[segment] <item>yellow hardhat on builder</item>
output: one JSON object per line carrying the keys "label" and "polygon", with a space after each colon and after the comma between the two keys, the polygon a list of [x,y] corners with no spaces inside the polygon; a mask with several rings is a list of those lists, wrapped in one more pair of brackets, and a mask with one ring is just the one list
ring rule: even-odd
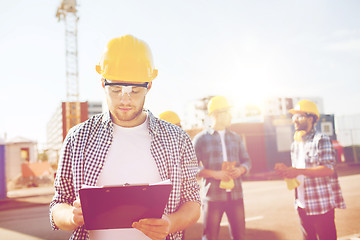
{"label": "yellow hardhat on builder", "polygon": [[294,115],[295,114],[299,113],[303,113],[310,114],[316,116],[315,122],[320,119],[318,118],[320,117],[318,109],[315,103],[311,101],[307,100],[300,100],[294,108],[289,110],[290,113]]}
{"label": "yellow hardhat on builder", "polygon": [[150,82],[158,75],[158,70],[154,68],[154,65],[151,51],[148,45],[143,41],[131,35],[127,35],[122,37],[113,39],[109,41],[98,65],[96,65],[96,70],[104,79],[131,82]]}
{"label": "yellow hardhat on builder", "polygon": [[166,121],[171,123],[175,125],[180,125],[180,121],[181,122],[179,117],[175,112],[171,111],[166,111],[162,113],[159,116],[159,118]]}
{"label": "yellow hardhat on builder", "polygon": [[212,98],[211,98],[208,104],[208,114],[210,115],[215,111],[219,110],[223,110],[231,108],[227,100],[224,96],[216,96]]}

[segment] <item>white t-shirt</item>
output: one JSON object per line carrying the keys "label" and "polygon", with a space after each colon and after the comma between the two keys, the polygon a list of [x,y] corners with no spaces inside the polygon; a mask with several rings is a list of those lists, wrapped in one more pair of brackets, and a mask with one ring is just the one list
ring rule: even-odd
{"label": "white t-shirt", "polygon": [[222,146],[223,160],[224,162],[227,161],[227,154],[225,140],[225,130],[218,131],[219,134],[221,139]]}
{"label": "white t-shirt", "polygon": [[[303,208],[305,207],[304,192],[304,175],[299,175],[298,174],[297,179],[300,183],[300,184],[297,188],[297,193],[296,206],[299,207]],[[297,158],[297,161],[293,163],[293,167],[300,169],[304,169],[305,167],[305,163],[304,146],[304,142],[299,142],[299,149]]]}
{"label": "white t-shirt", "polygon": [[[101,173],[97,182],[97,186],[114,185],[121,185],[126,183],[133,184],[143,184],[160,182],[161,178],[155,161],[150,152],[151,140],[147,126],[148,124],[148,119],[144,123],[138,126],[130,128],[125,128],[114,124],[114,129],[113,142],[109,150],[108,155]],[[140,231],[136,229],[131,228],[127,229],[94,230],[90,231],[90,240],[110,240],[115,239],[138,240],[146,240],[150,239]]]}
{"label": "white t-shirt", "polygon": [[[218,131],[220,136],[222,147],[223,159],[224,163],[226,161],[228,161],[227,154],[226,146],[225,141],[225,130],[220,130],[222,131]],[[226,192],[230,192],[233,190],[229,189],[226,189]]]}

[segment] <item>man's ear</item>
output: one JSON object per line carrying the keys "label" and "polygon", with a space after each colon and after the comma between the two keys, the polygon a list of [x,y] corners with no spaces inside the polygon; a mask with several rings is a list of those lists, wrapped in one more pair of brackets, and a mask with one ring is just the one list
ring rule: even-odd
{"label": "man's ear", "polygon": [[102,87],[105,88],[105,84],[104,86],[105,82],[104,83],[105,79],[103,78],[101,78]]}
{"label": "man's ear", "polygon": [[152,82],[149,82],[147,88],[147,92],[150,90],[152,86]]}
{"label": "man's ear", "polygon": [[314,116],[310,116],[312,117],[308,119],[312,119],[310,120],[312,125],[313,127],[316,123],[316,118]]}

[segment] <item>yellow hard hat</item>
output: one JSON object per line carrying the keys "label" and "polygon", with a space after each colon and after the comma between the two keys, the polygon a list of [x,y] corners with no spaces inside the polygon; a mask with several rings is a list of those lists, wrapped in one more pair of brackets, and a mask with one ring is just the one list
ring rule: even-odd
{"label": "yellow hard hat", "polygon": [[297,104],[294,108],[289,110],[290,114],[305,113],[314,115],[318,118],[314,121],[317,121],[319,118],[320,117],[318,109],[315,103],[311,101],[307,100],[302,100],[297,103]]}
{"label": "yellow hard hat", "polygon": [[210,115],[215,111],[220,110],[224,110],[230,108],[231,108],[227,100],[224,96],[216,96],[212,98],[211,98],[208,104],[208,114]]}
{"label": "yellow hard hat", "polygon": [[132,82],[150,82],[158,75],[158,70],[154,68],[154,65],[151,51],[148,45],[143,41],[131,35],[127,35],[122,37],[113,39],[109,41],[100,60],[99,65],[96,65],[96,70],[104,79]]}
{"label": "yellow hard hat", "polygon": [[180,119],[179,117],[175,112],[171,111],[166,111],[162,113],[159,116],[159,118],[166,121],[171,123],[175,125],[180,125]]}

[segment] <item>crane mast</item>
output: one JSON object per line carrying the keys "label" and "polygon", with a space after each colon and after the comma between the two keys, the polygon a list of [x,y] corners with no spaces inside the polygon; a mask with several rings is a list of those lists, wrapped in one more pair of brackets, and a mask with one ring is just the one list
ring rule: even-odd
{"label": "crane mast", "polygon": [[66,89],[67,101],[79,101],[79,97],[78,68],[78,57],[77,34],[77,24],[79,19],[77,15],[76,0],[62,0],[60,5],[58,8],[56,16],[60,22],[62,19],[65,23],[65,36],[66,58]]}
{"label": "crane mast", "polygon": [[65,130],[67,133],[69,129],[79,123],[80,123],[80,117],[81,112],[79,98],[79,89],[78,56],[77,31],[77,25],[79,18],[77,15],[77,11],[76,0],[62,0],[57,10],[56,15],[58,21],[64,21],[65,25],[65,37],[66,59],[66,92],[65,121]]}

